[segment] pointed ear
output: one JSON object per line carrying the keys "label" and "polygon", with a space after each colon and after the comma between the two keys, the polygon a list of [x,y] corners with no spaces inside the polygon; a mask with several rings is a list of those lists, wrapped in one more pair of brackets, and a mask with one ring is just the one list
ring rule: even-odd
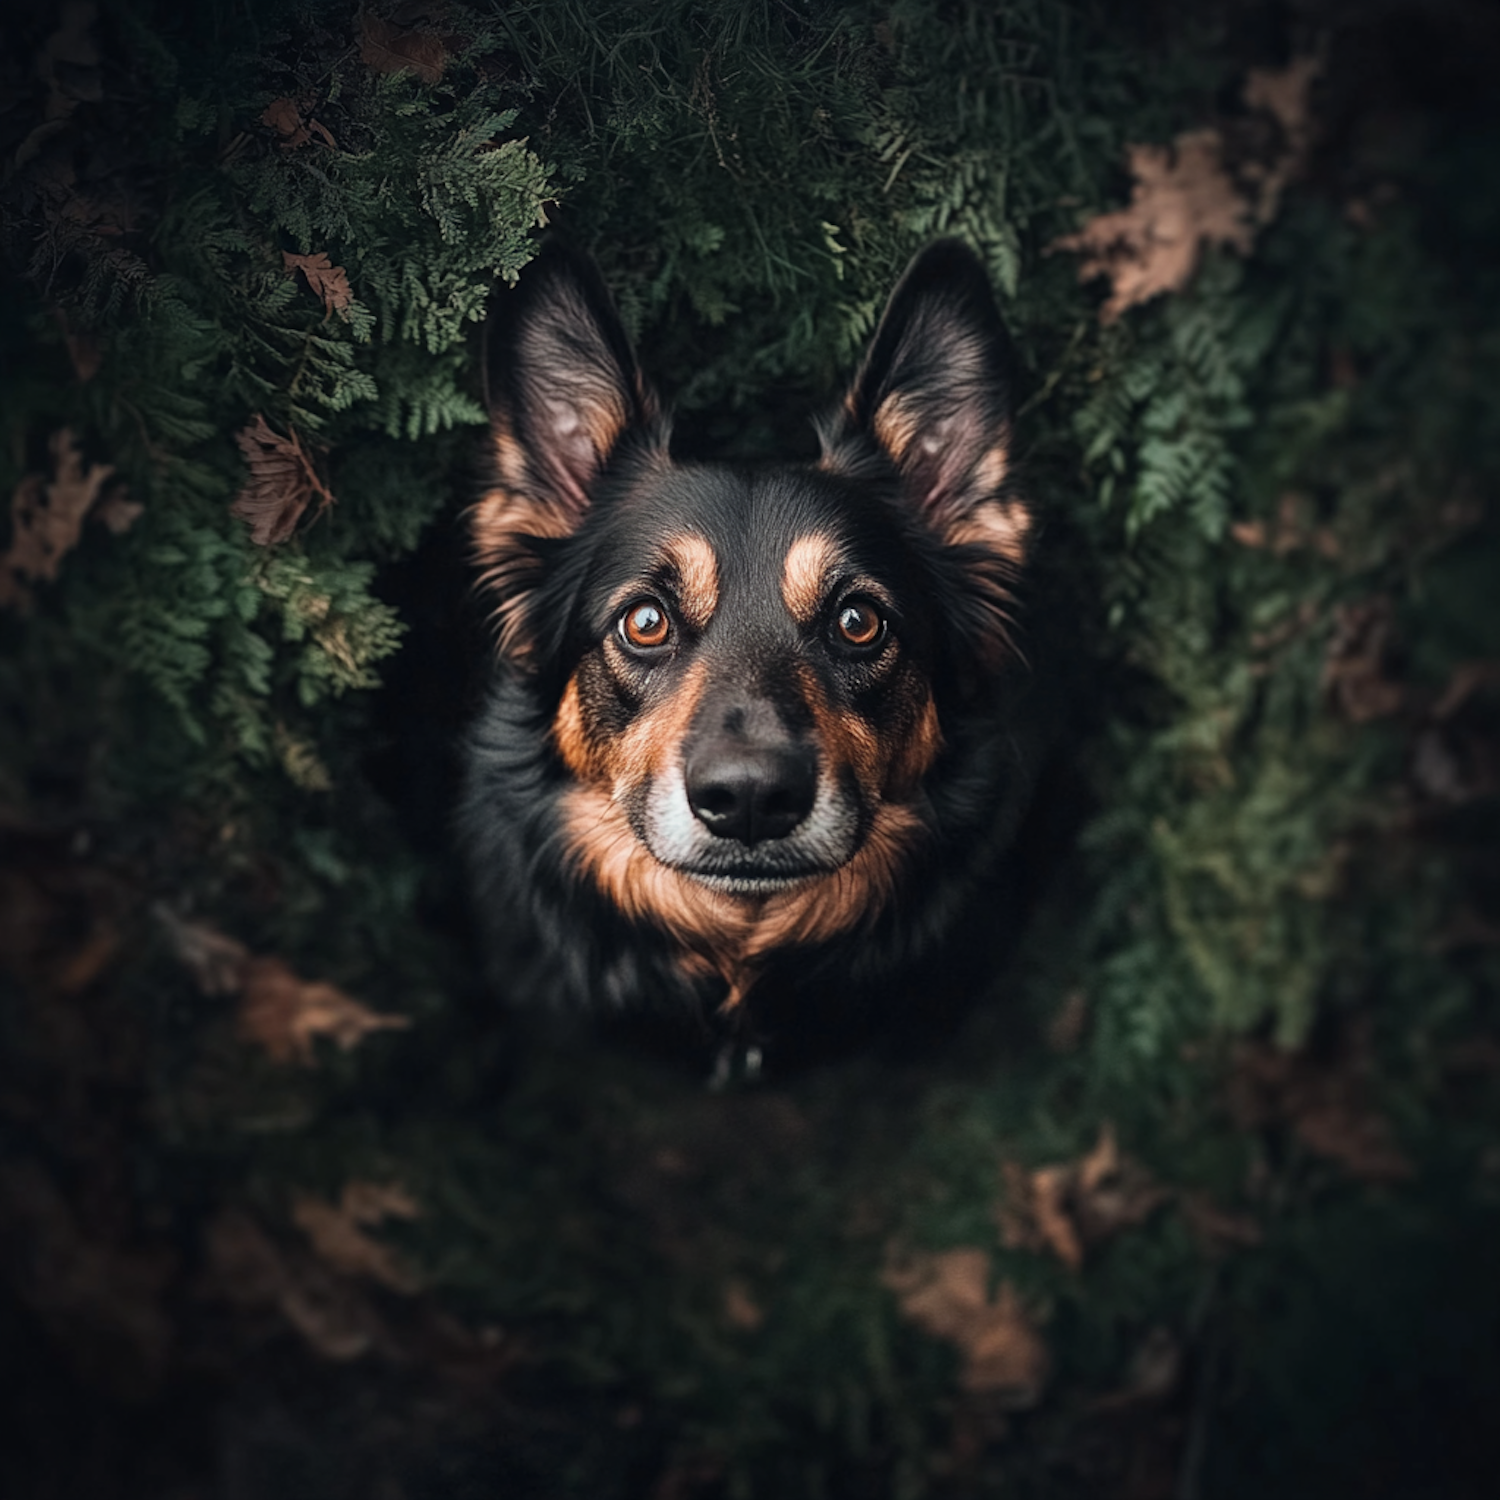
{"label": "pointed ear", "polygon": [[892,296],[861,369],[838,415],[823,429],[823,467],[838,471],[861,467],[876,450],[897,467],[908,503],[947,543],[985,548],[1013,570],[1023,562],[1031,520],[1027,508],[1010,488],[1010,392],[1014,362],[1011,345],[979,257],[956,239],[931,245],[914,259]]}
{"label": "pointed ear", "polygon": [[573,534],[590,507],[596,480],[631,438],[660,443],[659,407],[642,377],[622,325],[592,261],[549,241],[523,274],[517,288],[497,293],[485,331],[485,397],[491,418],[492,480],[468,518],[482,585],[495,596],[502,654],[522,662],[531,650],[525,604],[541,575],[547,542]]}

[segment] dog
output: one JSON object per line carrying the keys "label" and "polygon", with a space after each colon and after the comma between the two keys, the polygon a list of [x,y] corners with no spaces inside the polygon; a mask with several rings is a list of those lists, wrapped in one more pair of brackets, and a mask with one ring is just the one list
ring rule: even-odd
{"label": "dog", "polygon": [[1013,350],[980,259],[959,241],[941,241],[918,255],[896,287],[844,402],[820,424],[817,462],[756,467],[674,461],[667,423],[592,261],[547,243],[514,288],[498,295],[485,333],[490,479],[467,518],[480,589],[497,628],[493,682],[468,742],[458,826],[497,986],[614,1011],[659,1008],[719,1017],[749,1033],[797,1028],[811,1012],[884,1013],[984,981],[1006,913],[1005,864],[1048,737],[1017,604],[1036,529],[1012,459]]}

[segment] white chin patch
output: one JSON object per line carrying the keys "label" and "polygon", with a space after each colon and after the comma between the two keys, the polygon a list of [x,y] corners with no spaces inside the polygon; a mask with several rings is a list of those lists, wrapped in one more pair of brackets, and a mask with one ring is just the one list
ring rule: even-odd
{"label": "white chin patch", "polygon": [[733,860],[725,860],[726,844],[743,853],[743,847],[713,835],[695,815],[689,803],[679,757],[675,755],[648,790],[643,821],[644,842],[653,856],[665,865],[696,875],[715,888],[753,893],[752,887],[773,890],[816,873],[836,870],[852,857],[857,847],[859,820],[857,810],[821,770],[813,806],[806,819],[785,837],[755,845],[753,861],[761,871],[788,870],[785,881],[772,874],[738,878],[732,868]]}

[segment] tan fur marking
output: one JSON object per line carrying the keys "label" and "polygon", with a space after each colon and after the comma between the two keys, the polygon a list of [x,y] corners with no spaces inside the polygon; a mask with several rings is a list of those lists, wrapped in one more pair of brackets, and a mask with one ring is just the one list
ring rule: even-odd
{"label": "tan fur marking", "polygon": [[707,664],[699,660],[689,667],[681,683],[660,706],[638,714],[625,731],[605,751],[605,761],[615,795],[619,796],[637,787],[662,769],[665,762],[684,740],[698,708],[706,684]]}
{"label": "tan fur marking", "polygon": [[882,744],[872,729],[856,715],[838,712],[828,701],[815,672],[804,664],[798,664],[796,671],[802,698],[813,715],[819,744],[825,757],[835,767],[851,767],[868,802],[876,802],[883,792],[886,757]]}
{"label": "tan fur marking", "polygon": [[893,393],[882,402],[873,415],[872,428],[877,441],[899,466],[916,438],[920,418],[902,399],[899,393]]}
{"label": "tan fur marking", "polygon": [[919,783],[941,750],[943,741],[935,703],[924,682],[918,682],[921,698],[915,724],[901,739],[887,768],[883,793],[886,798],[895,802],[904,801],[915,795]]}
{"label": "tan fur marking", "polygon": [[524,448],[514,434],[507,418],[497,416],[492,427],[492,445],[498,475],[509,486],[518,487],[526,483],[527,471]]}
{"label": "tan fur marking", "polygon": [[622,401],[613,389],[591,393],[595,399],[579,403],[579,418],[601,464],[610,453],[627,424],[628,414]]}
{"label": "tan fur marking", "polygon": [[706,539],[696,534],[685,533],[668,539],[663,549],[663,560],[675,570],[679,584],[678,606],[684,621],[694,629],[702,629],[712,617],[718,605],[719,591],[719,576],[717,559],[712,547]]}
{"label": "tan fur marking", "polygon": [[495,613],[499,626],[499,647],[501,654],[523,662],[530,654],[525,627],[525,606],[540,567],[528,538],[560,538],[572,532],[572,520],[558,508],[513,489],[497,487],[485,494],[468,513],[474,558],[480,570],[479,586],[498,596]]}
{"label": "tan fur marking", "polygon": [[813,622],[822,604],[826,585],[838,561],[838,550],[833,540],[826,535],[813,533],[796,538],[786,553],[781,580],[781,594],[787,610],[798,623],[805,626]]}
{"label": "tan fur marking", "polygon": [[597,780],[604,774],[594,742],[588,732],[580,696],[578,674],[569,679],[551,729],[554,743],[563,760],[575,777],[585,781]]}
{"label": "tan fur marking", "polygon": [[944,528],[944,539],[951,545],[971,544],[984,547],[1017,566],[1024,563],[1027,537],[1030,527],[1030,514],[1020,502],[987,501],[980,504]]}
{"label": "tan fur marking", "polygon": [[802,695],[814,717],[819,743],[831,765],[851,767],[868,803],[902,802],[914,795],[918,784],[942,747],[942,737],[935,706],[924,680],[916,673],[902,668],[911,717],[909,726],[887,737],[880,735],[855,714],[837,711],[826,699],[814,673],[806,667],[798,672]]}
{"label": "tan fur marking", "polygon": [[988,449],[980,458],[974,467],[971,485],[982,493],[992,494],[1000,488],[1009,472],[1008,433],[1005,439]]}

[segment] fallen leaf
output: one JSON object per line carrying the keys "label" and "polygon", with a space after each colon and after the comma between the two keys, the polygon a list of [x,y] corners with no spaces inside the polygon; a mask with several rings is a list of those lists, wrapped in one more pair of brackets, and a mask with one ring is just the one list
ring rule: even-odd
{"label": "fallen leaf", "polygon": [[765,1313],[755,1300],[747,1286],[739,1280],[731,1280],[725,1288],[723,1306],[724,1317],[731,1326],[746,1332],[754,1332],[764,1324]]}
{"label": "fallen leaf", "polygon": [[320,1260],[342,1275],[365,1277],[398,1292],[411,1294],[420,1288],[417,1278],[402,1265],[393,1251],[364,1232],[389,1218],[413,1219],[420,1213],[417,1204],[403,1188],[394,1184],[383,1185],[357,1181],[346,1184],[337,1207],[310,1195],[298,1195],[293,1204],[292,1218],[307,1236]]}
{"label": "fallen leaf", "polygon": [[330,1273],[309,1257],[283,1250],[248,1214],[233,1208],[221,1211],[209,1225],[205,1240],[209,1272],[197,1287],[198,1295],[246,1307],[275,1308],[319,1356],[344,1363],[377,1349],[390,1348],[392,1340],[382,1320],[360,1290]]}
{"label": "fallen leaf", "polygon": [[1267,224],[1274,218],[1286,185],[1302,170],[1315,134],[1310,99],[1312,85],[1322,72],[1322,60],[1313,56],[1294,57],[1283,69],[1254,69],[1248,74],[1242,97],[1247,107],[1268,112],[1282,129],[1283,149],[1264,169],[1260,176],[1256,216],[1258,223]]}
{"label": "fallen leaf", "polygon": [[1378,597],[1366,601],[1339,606],[1334,615],[1334,627],[1323,665],[1322,686],[1333,706],[1353,723],[1364,723],[1396,713],[1404,705],[1404,687],[1386,671],[1394,635],[1393,610],[1389,599]]}
{"label": "fallen leaf", "polygon": [[1180,1385],[1184,1362],[1183,1348],[1171,1331],[1163,1327],[1156,1327],[1149,1330],[1133,1354],[1121,1389],[1095,1399],[1090,1404],[1095,1411],[1116,1411],[1160,1402],[1170,1397]]}
{"label": "fallen leaf", "polygon": [[1432,718],[1441,722],[1454,716],[1475,694],[1500,689],[1500,662],[1479,660],[1463,663],[1455,668],[1446,687],[1431,711]]}
{"label": "fallen leaf", "polygon": [[1213,1255],[1234,1248],[1250,1248],[1262,1243],[1264,1236],[1260,1223],[1251,1214],[1233,1212],[1220,1207],[1204,1192],[1185,1193],[1178,1202],[1185,1222],[1204,1250]]}
{"label": "fallen leaf", "polygon": [[303,981],[281,960],[272,956],[249,959],[244,970],[238,1021],[240,1036],[262,1047],[277,1063],[297,1062],[309,1067],[316,1062],[315,1040],[327,1036],[342,1050],[349,1051],[373,1031],[405,1029],[410,1023],[409,1017],[374,1013],[329,983]]}
{"label": "fallen leaf", "polygon": [[252,540],[262,546],[278,544],[290,537],[310,501],[317,495],[320,511],[333,502],[333,496],[318,475],[311,460],[294,431],[284,438],[275,432],[260,413],[235,436],[251,475],[231,506],[231,513],[250,524]]}
{"label": "fallen leaf", "polygon": [[48,439],[53,461],[53,476],[50,481],[37,474],[24,475],[14,489],[11,500],[12,535],[9,548],[0,558],[0,605],[24,608],[31,602],[28,582],[55,581],[62,558],[77,545],[84,520],[114,468],[106,464],[83,465],[81,451],[71,430],[63,427]]}
{"label": "fallen leaf", "polygon": [[1329,1058],[1316,1058],[1306,1052],[1286,1051],[1268,1043],[1243,1042],[1236,1049],[1228,1085],[1229,1108],[1240,1128],[1251,1129],[1286,1124],[1313,1154],[1335,1161],[1354,1177],[1370,1182],[1396,1182],[1413,1176],[1413,1166],[1394,1141],[1388,1122],[1374,1108],[1369,1089],[1370,1054],[1367,1034],[1356,1031]]}
{"label": "fallen leaf", "polygon": [[178,960],[188,969],[203,994],[211,996],[237,994],[242,988],[251,953],[243,944],[205,923],[191,922],[180,917],[163,903],[159,902],[152,907],[153,915],[164,931]]}
{"label": "fallen leaf", "polygon": [[1428,727],[1417,737],[1410,763],[1410,780],[1425,799],[1450,806],[1460,806],[1492,795],[1500,786],[1500,760],[1493,738],[1466,732],[1454,726],[1438,724]]}
{"label": "fallen leaf", "polygon": [[1076,1168],[1070,1164],[1040,1168],[1030,1175],[1030,1212],[1043,1242],[1072,1270],[1080,1270],[1084,1256],[1083,1240],[1072,1214]]}
{"label": "fallen leaf", "polygon": [[990,1259],[982,1249],[962,1248],[944,1252],[897,1255],[889,1262],[881,1280],[895,1294],[902,1314],[929,1334],[955,1344],[964,1359],[959,1383],[965,1391],[990,1395],[1015,1411],[1035,1406],[1040,1400],[1051,1371],[1050,1352],[1012,1284],[1003,1281],[993,1298],[989,1290]]}
{"label": "fallen leaf", "polygon": [[388,74],[411,70],[425,83],[431,84],[440,81],[448,56],[443,39],[432,32],[399,25],[366,12],[361,18],[359,40],[361,60],[374,71]]}
{"label": "fallen leaf", "polygon": [[282,137],[290,137],[298,133],[303,127],[300,111],[297,105],[292,99],[283,97],[275,100],[267,106],[260,117],[260,123],[275,130]]}
{"label": "fallen leaf", "polygon": [[1113,291],[1101,311],[1101,322],[1114,323],[1126,309],[1188,285],[1204,246],[1222,244],[1245,254],[1251,247],[1253,231],[1249,205],[1224,166],[1222,137],[1212,128],[1180,134],[1170,146],[1134,145],[1127,149],[1134,183],[1129,207],[1096,216],[1075,234],[1057,239],[1051,247],[1083,255],[1079,280],[1108,276]]}
{"label": "fallen leaf", "polygon": [[144,504],[128,499],[128,492],[123,485],[115,485],[94,508],[93,517],[104,525],[113,535],[120,536],[129,530],[144,512]]}
{"label": "fallen leaf", "polygon": [[96,375],[102,363],[103,353],[99,342],[92,335],[75,331],[71,326],[66,311],[61,308],[54,308],[53,314],[63,334],[65,345],[76,377],[81,384],[87,383]]}
{"label": "fallen leaf", "polygon": [[1046,1046],[1053,1052],[1066,1053],[1075,1052],[1081,1043],[1089,1022],[1089,1007],[1086,995],[1079,989],[1068,994],[1055,1014],[1049,1019],[1045,1029]]}
{"label": "fallen leaf", "polygon": [[1079,1163],[1074,1210],[1086,1241],[1097,1244],[1122,1230],[1145,1222],[1171,1195],[1155,1181],[1145,1167],[1119,1150],[1113,1124],[1103,1124],[1097,1146]]}
{"label": "fallen leaf", "polygon": [[1030,1171],[1013,1161],[1001,1161],[1002,1194],[996,1215],[1001,1241],[1007,1248],[1049,1251],[1071,1269],[1080,1270],[1088,1249],[1149,1218],[1171,1196],[1144,1167],[1120,1151],[1112,1124],[1104,1123],[1096,1147],[1077,1161],[1044,1166]]}
{"label": "fallen leaf", "polygon": [[40,1163],[11,1154],[0,1167],[0,1221],[6,1228],[0,1239],[0,1265],[10,1291],[48,1328],[56,1347],[78,1361],[90,1382],[100,1382],[137,1399],[164,1374],[175,1336],[163,1301],[175,1266],[170,1252],[109,1242],[86,1222]]}
{"label": "fallen leaf", "polygon": [[283,251],[283,259],[288,271],[301,271],[306,278],[310,288],[323,302],[326,314],[349,307],[354,298],[345,268],[331,264],[325,251],[310,255],[297,255]]}
{"label": "fallen leaf", "polygon": [[13,165],[20,168],[37,156],[47,141],[60,132],[80,102],[98,102],[103,96],[99,49],[91,33],[98,7],[90,0],[65,0],[58,10],[59,24],[43,44],[32,65],[35,74],[46,82],[48,90],[43,121],[28,134],[14,153]]}
{"label": "fallen leaf", "polygon": [[1234,523],[1230,528],[1231,535],[1239,544],[1252,549],[1268,549],[1278,556],[1285,556],[1302,549],[1311,547],[1330,560],[1337,559],[1341,549],[1336,536],[1329,527],[1312,527],[1307,520],[1308,501],[1293,491],[1281,495],[1275,520],[1269,525],[1263,520]]}
{"label": "fallen leaf", "polygon": [[[1073,234],[1054,241],[1050,248],[1082,254],[1079,280],[1108,277],[1112,293],[1101,309],[1101,322],[1112,323],[1127,309],[1186,286],[1207,246],[1222,245],[1243,254],[1251,249],[1255,228],[1274,218],[1286,185],[1303,169],[1314,133],[1309,91],[1322,66],[1317,58],[1300,57],[1281,70],[1255,70],[1249,74],[1244,91],[1246,107],[1272,115],[1279,127],[1280,141],[1270,156],[1241,161],[1237,177],[1227,165],[1224,132],[1211,126],[1178,135],[1169,146],[1135,144],[1126,148],[1133,184],[1130,204],[1124,209],[1098,215]],[[1237,140],[1245,132],[1230,121],[1226,127]]]}
{"label": "fallen leaf", "polygon": [[260,116],[260,123],[274,130],[280,138],[278,144],[283,151],[295,150],[306,144],[315,135],[331,148],[336,150],[337,144],[331,132],[315,118],[304,118],[301,106],[291,98],[281,98],[272,102]]}

